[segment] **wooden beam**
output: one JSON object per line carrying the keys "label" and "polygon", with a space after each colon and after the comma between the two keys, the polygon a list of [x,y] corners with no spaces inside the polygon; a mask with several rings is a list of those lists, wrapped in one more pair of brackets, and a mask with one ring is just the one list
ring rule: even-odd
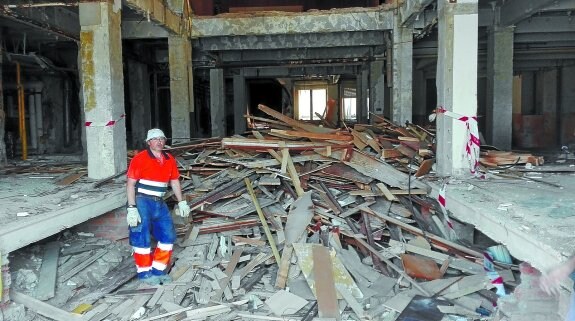
{"label": "wooden beam", "polygon": [[36,291],[36,298],[40,300],[46,300],[51,298],[55,296],[55,292],[56,280],[58,265],[58,259],[60,248],[60,242],[51,242],[45,245],[44,251],[41,268],[40,267],[39,280],[38,285]]}
{"label": "wooden beam", "polygon": [[41,315],[53,320],[82,320],[82,316],[68,312],[60,309],[14,290],[10,290],[10,298],[16,303],[24,305],[27,308]]}

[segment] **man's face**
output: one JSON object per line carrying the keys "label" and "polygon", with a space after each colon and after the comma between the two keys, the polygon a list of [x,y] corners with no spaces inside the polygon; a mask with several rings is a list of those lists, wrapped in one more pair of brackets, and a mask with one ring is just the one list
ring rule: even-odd
{"label": "man's face", "polygon": [[157,137],[159,138],[155,138],[148,140],[148,145],[149,145],[151,150],[155,151],[159,151],[163,150],[164,147],[166,142],[166,138],[162,137]]}

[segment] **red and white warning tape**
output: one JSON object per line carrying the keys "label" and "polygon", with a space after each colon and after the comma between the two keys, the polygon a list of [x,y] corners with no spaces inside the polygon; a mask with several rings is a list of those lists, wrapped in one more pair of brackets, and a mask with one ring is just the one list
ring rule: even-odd
{"label": "red and white warning tape", "polygon": [[478,131],[477,120],[477,116],[466,116],[455,113],[447,110],[442,107],[438,107],[436,110],[436,113],[443,114],[452,118],[456,119],[465,123],[467,130],[467,140],[465,148],[465,152],[467,157],[470,164],[470,170],[472,174],[477,175],[478,173],[477,171],[479,166],[480,148],[480,141]]}
{"label": "red and white warning tape", "polygon": [[88,127],[108,127],[113,126],[120,121],[125,118],[125,114],[123,114],[116,120],[111,120],[107,122],[102,122],[102,123],[87,121],[85,122],[85,126]]}
{"label": "red and white warning tape", "polygon": [[457,235],[453,226],[453,224],[448,214],[446,207],[446,183],[443,183],[439,191],[438,196],[438,203],[440,204],[440,208],[443,214],[445,220],[445,224],[447,225],[449,233],[448,235],[451,241],[452,240],[453,241],[457,239]]}
{"label": "red and white warning tape", "polygon": [[503,278],[496,272],[494,264],[494,260],[492,256],[486,251],[484,251],[484,269],[489,279],[496,289],[496,294],[501,297],[507,295],[503,284]]}

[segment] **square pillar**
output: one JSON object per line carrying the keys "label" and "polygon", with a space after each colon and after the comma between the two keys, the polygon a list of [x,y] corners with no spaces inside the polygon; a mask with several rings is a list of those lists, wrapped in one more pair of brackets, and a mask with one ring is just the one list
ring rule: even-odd
{"label": "square pillar", "polygon": [[[438,28],[439,34],[437,72],[437,95],[438,105],[449,111],[471,117],[477,115],[477,78],[478,34],[478,0],[460,0],[453,4],[448,0],[438,0],[438,11],[439,23]],[[465,153],[465,145],[467,141],[467,130],[464,122],[452,118],[444,115],[438,115],[437,120],[437,171],[440,176],[461,176],[470,172],[470,166]]]}
{"label": "square pillar", "polygon": [[392,71],[393,75],[392,90],[392,101],[391,120],[398,125],[404,125],[407,121],[412,123],[412,100],[413,58],[413,32],[411,28],[406,28],[401,26],[399,15],[394,15],[393,43],[392,60]]}
{"label": "square pillar", "polygon": [[[384,57],[375,57],[376,60],[370,62],[370,71],[369,75],[370,79],[369,94],[370,92],[369,107],[369,111],[373,113],[382,117],[384,116],[385,102],[385,82],[384,63],[385,65]],[[370,120],[373,124],[375,118],[370,116]]]}
{"label": "square pillar", "polygon": [[128,94],[130,98],[130,117],[131,131],[128,136],[131,144],[131,148],[138,149],[144,149],[147,147],[145,141],[147,130],[152,128],[151,92],[148,70],[147,65],[134,60],[127,60],[128,80]]}
{"label": "square pillar", "polygon": [[93,179],[102,179],[123,171],[127,168],[126,153],[127,153],[124,101],[124,85],[122,55],[121,28],[121,10],[114,8],[113,3],[105,2],[79,3],[79,12],[81,29],[79,59],[80,59],[82,98],[85,122],[85,130],[88,164],[88,176]]}
{"label": "square pillar", "polygon": [[190,140],[190,113],[194,111],[192,61],[192,51],[190,39],[185,36],[173,35],[168,36],[169,54],[170,89],[171,109],[171,123],[172,143]]}
{"label": "square pillar", "polygon": [[510,150],[512,146],[513,76],[513,50],[514,28],[509,26],[505,28],[496,26],[488,33],[487,74],[486,138],[488,143],[503,150]]}
{"label": "square pillar", "polygon": [[226,114],[225,105],[225,91],[224,74],[223,69],[210,69],[210,102],[211,124],[212,137],[225,137],[226,133],[225,114]]}
{"label": "square pillar", "polygon": [[239,74],[235,74],[233,77],[234,104],[234,134],[243,134],[246,130],[247,127],[246,118],[242,117],[246,114],[247,109],[246,92],[246,83],[243,69],[240,69]]}

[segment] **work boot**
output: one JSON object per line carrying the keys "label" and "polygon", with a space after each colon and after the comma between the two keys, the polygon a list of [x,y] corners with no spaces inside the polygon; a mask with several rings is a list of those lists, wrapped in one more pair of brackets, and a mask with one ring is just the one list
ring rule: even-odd
{"label": "work boot", "polygon": [[159,275],[154,275],[151,277],[155,279],[156,281],[157,279],[158,284],[167,284],[172,282],[172,278],[168,275],[166,274],[163,274]]}
{"label": "work boot", "polygon": [[159,279],[155,276],[150,276],[152,277],[140,279],[140,281],[148,285],[155,286],[160,285],[161,283]]}

